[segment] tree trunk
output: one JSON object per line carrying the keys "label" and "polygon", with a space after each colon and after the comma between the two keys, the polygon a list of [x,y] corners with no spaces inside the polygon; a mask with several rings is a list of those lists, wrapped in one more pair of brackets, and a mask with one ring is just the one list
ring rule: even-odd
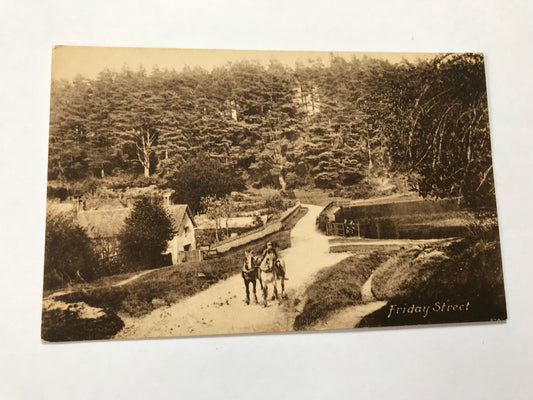
{"label": "tree trunk", "polygon": [[150,156],[153,144],[154,144],[155,136],[148,131],[143,131],[141,128],[140,135],[140,139],[141,139],[140,143],[136,143],[137,153],[137,157],[139,161],[144,168],[144,176],[149,178],[150,174]]}
{"label": "tree trunk", "polygon": [[367,141],[368,159],[368,171],[370,172],[372,168],[373,165],[372,160],[371,149],[370,140],[370,136],[367,132]]}

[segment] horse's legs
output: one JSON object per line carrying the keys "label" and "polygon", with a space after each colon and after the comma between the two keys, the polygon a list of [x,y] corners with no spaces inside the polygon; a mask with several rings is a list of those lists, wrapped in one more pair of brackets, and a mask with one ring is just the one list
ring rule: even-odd
{"label": "horse's legs", "polygon": [[263,287],[263,299],[264,307],[267,307],[268,291],[268,286],[265,281],[265,285]]}
{"label": "horse's legs", "polygon": [[258,302],[258,301],[256,293],[256,279],[255,276],[252,282],[253,284],[253,291],[255,303],[256,305]]}
{"label": "horse's legs", "polygon": [[273,279],[274,293],[273,300],[279,300],[277,284],[277,278],[278,278],[276,273],[273,274]]}
{"label": "horse's legs", "polygon": [[249,304],[250,302],[249,284],[249,281],[245,278],[244,277],[244,281],[246,293],[246,304]]}
{"label": "horse's legs", "polygon": [[280,270],[281,268],[280,275],[281,293],[281,298],[284,299],[286,295],[285,292],[285,272],[286,272],[282,265],[280,265]]}

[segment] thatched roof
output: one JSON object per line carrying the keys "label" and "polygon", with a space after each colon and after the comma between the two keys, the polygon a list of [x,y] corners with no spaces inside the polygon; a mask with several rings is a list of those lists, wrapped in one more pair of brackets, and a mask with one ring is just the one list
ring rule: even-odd
{"label": "thatched roof", "polygon": [[[90,238],[103,237],[107,238],[117,236],[124,224],[125,219],[129,216],[132,210],[131,208],[113,208],[115,209],[96,210],[82,211],[78,213],[78,221],[79,225],[86,229]],[[186,215],[190,218],[194,226],[196,227],[191,211],[187,205],[171,205],[165,207],[167,213],[171,216],[174,223],[174,229],[179,236],[183,231],[186,221]]]}
{"label": "thatched roof", "polygon": [[78,213],[78,221],[79,225],[86,229],[90,238],[103,237],[112,237],[117,236],[124,224],[124,220],[128,217],[131,212],[131,208],[114,208],[114,209],[82,211]]}

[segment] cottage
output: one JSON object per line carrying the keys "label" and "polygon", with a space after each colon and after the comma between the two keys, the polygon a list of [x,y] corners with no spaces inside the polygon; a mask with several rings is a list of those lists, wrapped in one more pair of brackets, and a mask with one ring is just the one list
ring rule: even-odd
{"label": "cottage", "polygon": [[[116,247],[118,243],[117,237],[124,225],[124,221],[131,214],[131,208],[113,208],[113,209],[81,211],[77,213],[78,224],[86,230],[90,238],[94,240],[103,240],[111,244]],[[189,208],[186,204],[180,204],[176,205],[166,205],[165,208],[173,220],[175,235],[168,243],[166,254],[171,254],[172,263],[175,264],[194,258],[194,254],[184,254],[184,252],[190,252],[196,249],[195,230],[196,224]]]}
{"label": "cottage", "polygon": [[169,241],[166,253],[171,253],[172,257],[172,263],[177,264],[181,262],[190,260],[191,258],[195,259],[193,250],[197,249],[196,248],[195,230],[196,226],[193,216],[188,206],[183,204],[177,205],[169,205],[165,207],[168,213],[172,218],[174,222],[174,229],[176,233],[175,237]]}

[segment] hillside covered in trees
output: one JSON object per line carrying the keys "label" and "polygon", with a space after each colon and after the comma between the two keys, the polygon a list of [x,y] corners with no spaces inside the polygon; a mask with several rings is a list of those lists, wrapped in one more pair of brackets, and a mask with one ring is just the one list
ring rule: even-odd
{"label": "hillside covered in trees", "polygon": [[427,61],[393,64],[383,60],[368,58],[346,60],[332,55],[328,66],[317,60],[297,64],[292,68],[273,61],[266,67],[259,63],[244,61],[217,67],[210,72],[199,68],[186,68],[179,72],[155,68],[151,71],[123,69],[120,73],[104,69],[94,80],[79,76],[72,81],[52,81],[51,89],[50,138],[48,179],[67,184],[91,178],[138,176],[157,179],[161,186],[169,185],[195,173],[191,165],[201,165],[200,160],[211,159],[206,165],[224,172],[223,184],[233,177],[235,188],[243,186],[289,188],[312,186],[327,189],[345,188],[360,184],[367,177],[393,173],[410,178],[411,185],[422,195],[440,197],[463,196],[471,207],[495,206],[483,56],[476,54],[444,54]]}

